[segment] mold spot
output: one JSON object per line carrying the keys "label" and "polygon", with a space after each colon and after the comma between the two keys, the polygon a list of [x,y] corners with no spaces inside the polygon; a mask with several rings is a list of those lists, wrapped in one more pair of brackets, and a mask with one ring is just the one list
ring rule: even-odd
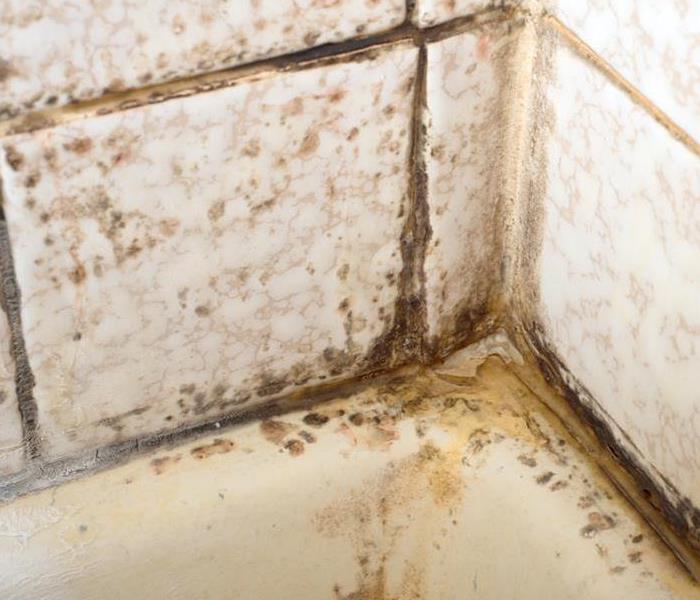
{"label": "mold spot", "polygon": [[311,433],[304,430],[303,430],[299,432],[299,435],[305,442],[310,443],[315,443],[317,440],[315,436]]}
{"label": "mold spot", "polygon": [[358,412],[351,415],[348,418],[351,423],[356,426],[362,426],[364,423],[365,419],[363,414]]}
{"label": "mold spot", "polygon": [[320,144],[320,140],[319,136],[317,132],[313,130],[309,130],[304,137],[300,145],[298,153],[302,157],[308,157],[316,151]]}
{"label": "mold spot", "polygon": [[611,529],[615,527],[615,521],[611,516],[596,512],[592,512],[588,514],[588,519],[589,523],[581,529],[581,534],[583,537],[590,538],[594,537],[600,531]]}
{"label": "mold spot", "polygon": [[337,274],[338,278],[342,281],[346,281],[349,271],[349,264],[345,263],[338,269]]}
{"label": "mold spot", "polygon": [[173,456],[167,456],[155,458],[150,462],[151,467],[153,471],[156,475],[161,475],[169,469],[174,465],[180,461],[181,457],[180,455],[175,455]]}
{"label": "mold spot", "polygon": [[536,478],[536,482],[540,485],[544,485],[548,483],[552,478],[555,474],[553,472],[549,471],[540,475]]}
{"label": "mold spot", "polygon": [[24,157],[14,146],[10,145],[5,145],[5,155],[6,161],[12,170],[16,171],[20,170],[24,163]]}
{"label": "mold spot", "polygon": [[558,491],[558,490],[566,488],[568,486],[568,482],[564,480],[560,480],[556,482],[550,487],[551,492],[552,491]]}
{"label": "mold spot", "polygon": [[256,388],[256,392],[259,397],[263,397],[276,394],[282,391],[288,384],[285,379],[281,378],[265,373],[261,377],[261,384]]}
{"label": "mold spot", "polygon": [[92,140],[87,137],[81,137],[73,140],[63,145],[64,149],[65,149],[76,154],[84,154],[88,152],[92,147]]}
{"label": "mold spot", "polygon": [[82,338],[82,336],[81,332],[75,332],[72,339],[75,341],[80,341]]}
{"label": "mold spot", "polygon": [[40,173],[36,171],[26,176],[24,183],[25,187],[29,188],[33,188],[37,185],[41,178]]}
{"label": "mold spot", "polygon": [[226,206],[224,201],[217,201],[210,207],[207,214],[209,219],[213,222],[217,221],[224,215]]}
{"label": "mold spot", "polygon": [[329,421],[329,417],[319,413],[313,412],[308,414],[303,418],[303,422],[308,425],[316,427],[321,427]]}
{"label": "mold spot", "polygon": [[194,394],[196,388],[195,384],[185,384],[180,386],[179,391],[181,394],[185,394],[190,395]]}
{"label": "mold spot", "polygon": [[640,563],[642,558],[642,552],[640,551],[635,551],[628,554],[628,557],[631,563]]}
{"label": "mold spot", "polygon": [[308,32],[304,35],[303,39],[304,43],[308,46],[313,46],[320,36],[320,32]]}
{"label": "mold spot", "polygon": [[637,544],[642,542],[644,537],[643,534],[637,534],[631,538],[632,543],[633,543]]}
{"label": "mold spot", "polygon": [[293,439],[288,441],[284,444],[284,448],[288,451],[291,456],[298,456],[304,453],[305,447],[304,443],[301,440]]}
{"label": "mold spot", "polygon": [[86,271],[83,265],[79,263],[74,269],[69,272],[68,276],[71,281],[76,285],[80,284],[85,280],[86,276]]}
{"label": "mold spot", "polygon": [[195,312],[197,316],[202,317],[210,316],[209,315],[211,311],[208,307],[204,305],[200,305],[195,308]]}
{"label": "mold spot", "polygon": [[0,58],[0,83],[8,79],[15,74],[15,71],[11,64],[7,60]]}
{"label": "mold spot", "polygon": [[205,459],[216,454],[225,454],[234,449],[235,445],[233,441],[221,438],[217,438],[210,444],[197,447],[191,450],[191,454],[195,459],[200,460]]}
{"label": "mold spot", "polygon": [[261,433],[266,440],[276,445],[281,444],[285,437],[295,429],[291,424],[280,421],[278,420],[268,419],[260,423],[260,429]]}
{"label": "mold spot", "polygon": [[111,428],[118,433],[124,429],[124,425],[123,421],[127,418],[140,415],[146,412],[150,408],[146,406],[142,406],[133,409],[119,415],[103,418],[97,421],[95,424]]}
{"label": "mold spot", "polygon": [[536,461],[535,458],[522,454],[518,456],[518,461],[527,466],[532,468],[538,465]]}

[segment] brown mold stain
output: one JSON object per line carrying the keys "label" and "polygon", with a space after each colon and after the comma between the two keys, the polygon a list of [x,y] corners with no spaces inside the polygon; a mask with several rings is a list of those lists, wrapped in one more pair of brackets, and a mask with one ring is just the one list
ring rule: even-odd
{"label": "brown mold stain", "polygon": [[269,442],[276,445],[280,445],[284,440],[286,436],[295,431],[295,426],[289,423],[273,419],[268,419],[260,422],[260,431],[263,437]]}
{"label": "brown mold stain", "polygon": [[217,438],[210,444],[193,448],[190,452],[193,457],[198,460],[202,460],[217,454],[225,454],[231,451],[235,448],[235,443],[229,439]]}
{"label": "brown mold stain", "polygon": [[177,455],[160,457],[151,460],[150,465],[155,475],[160,475],[164,473],[171,468],[181,460],[181,456],[179,454]]}
{"label": "brown mold stain", "polygon": [[88,137],[81,137],[73,140],[67,143],[63,144],[64,149],[68,150],[70,152],[81,155],[85,154],[90,151],[93,145],[92,140]]}
{"label": "brown mold stain", "polygon": [[299,456],[303,454],[305,450],[305,445],[301,440],[295,439],[291,439],[284,443],[284,448],[288,451],[291,456]]}
{"label": "brown mold stain", "polygon": [[17,150],[14,146],[9,144],[4,146],[5,154],[5,159],[10,168],[15,171],[19,171],[22,167],[24,163],[24,155]]}

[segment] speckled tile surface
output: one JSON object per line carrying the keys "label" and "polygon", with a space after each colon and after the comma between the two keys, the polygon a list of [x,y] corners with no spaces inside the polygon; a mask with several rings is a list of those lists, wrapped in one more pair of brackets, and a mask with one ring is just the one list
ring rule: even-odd
{"label": "speckled tile surface", "polygon": [[414,9],[411,19],[418,27],[427,27],[439,24],[455,18],[465,16],[494,7],[497,3],[492,0],[416,0]]}
{"label": "speckled tile surface", "polygon": [[67,2],[63,0],[0,0],[0,118],[30,109],[98,96],[105,91],[116,91],[171,79],[198,72],[209,71],[388,29],[401,23],[405,15],[405,0],[151,0],[110,0]]}
{"label": "speckled tile surface", "polygon": [[195,598],[379,600],[542,600],[612,600],[693,600],[699,590],[649,527],[528,389],[492,358],[475,377],[455,386],[430,375],[397,378],[307,410],[295,411],[275,419],[247,424],[137,458],[133,462],[0,506],[0,592],[4,599],[111,600],[149,597],[188,600]]}
{"label": "speckled tile surface", "polygon": [[3,140],[1,173],[5,184],[5,210],[14,247],[28,354],[35,376],[41,438],[51,456],[190,423],[266,401],[281,393],[357,373],[391,326],[401,265],[399,240],[406,213],[411,118],[417,49],[400,44],[348,62],[268,77],[213,92],[102,117],[90,118]]}
{"label": "speckled tile surface", "polygon": [[547,178],[542,229],[542,251],[537,276],[546,336],[568,369],[598,401],[610,419],[630,438],[622,444],[633,445],[652,473],[658,471],[700,507],[700,302],[700,158],[675,139],[655,120],[595,69],[563,46],[556,49],[549,97],[549,121],[555,124],[547,143]]}
{"label": "speckled tile surface", "polygon": [[20,470],[24,463],[22,430],[16,394],[14,377],[15,373],[14,362],[10,354],[10,334],[9,327],[5,313],[0,309],[0,475],[8,475]]}
{"label": "speckled tile surface", "polygon": [[428,182],[428,202],[432,235],[427,249],[425,263],[428,333],[432,346],[449,346],[458,335],[469,333],[470,327],[486,315],[491,292],[499,277],[499,259],[498,232],[501,226],[498,216],[498,197],[502,171],[499,164],[505,124],[504,87],[509,80],[516,36],[508,34],[506,27],[494,26],[456,36],[428,45],[427,101],[425,159]]}
{"label": "speckled tile surface", "polygon": [[700,3],[693,0],[671,0],[661,3],[630,0],[591,0],[584,2],[577,0],[550,0],[554,13],[581,38],[653,102],[696,139],[700,141]]}

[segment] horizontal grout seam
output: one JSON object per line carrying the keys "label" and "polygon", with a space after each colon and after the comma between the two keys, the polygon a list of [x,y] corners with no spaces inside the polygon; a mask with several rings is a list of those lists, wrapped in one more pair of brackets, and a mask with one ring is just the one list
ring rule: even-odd
{"label": "horizontal grout seam", "polygon": [[30,112],[0,123],[0,137],[37,131],[82,118],[105,115],[224,88],[282,73],[297,72],[338,63],[371,59],[373,53],[403,43],[419,46],[470,31],[494,22],[508,21],[515,12],[509,8],[490,8],[431,27],[422,29],[407,21],[393,29],[373,35],[320,46],[211,72],[202,73],[130,90],[113,93],[67,105]]}

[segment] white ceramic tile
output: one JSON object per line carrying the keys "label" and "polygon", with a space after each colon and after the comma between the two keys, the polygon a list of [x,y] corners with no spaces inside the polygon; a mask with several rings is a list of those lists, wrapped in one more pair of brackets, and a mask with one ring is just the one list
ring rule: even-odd
{"label": "white ceramic tile", "polygon": [[52,455],[197,421],[260,403],[301,386],[350,375],[365,367],[365,356],[391,324],[402,263],[398,240],[405,220],[412,103],[417,49],[401,44],[347,63],[266,77],[225,89],[106,116],[79,120],[51,129],[5,139],[2,144],[6,211],[23,300],[23,316],[28,355],[35,375],[41,434]]}
{"label": "white ceramic tile", "polygon": [[425,264],[428,332],[434,346],[449,344],[452,337],[482,318],[488,310],[491,289],[498,280],[497,231],[500,227],[497,210],[499,180],[498,147],[503,132],[502,85],[508,78],[508,46],[513,39],[501,28],[486,28],[476,32],[452,37],[428,46],[427,100],[427,135],[425,147],[429,213],[432,236],[427,247]]}
{"label": "white ceramic tile", "polygon": [[134,460],[130,463],[0,506],[0,592],[5,600],[48,598],[54,600],[131,599],[144,597],[189,600],[193,598],[381,600],[390,598],[404,600],[609,600],[615,598],[642,600],[692,600],[699,590],[651,530],[564,431],[548,421],[542,405],[517,379],[487,365],[484,379],[465,388],[443,384],[436,390],[427,378],[365,390],[346,399],[326,401],[311,420],[304,410],[261,423],[253,423]]}
{"label": "white ceramic tile", "polygon": [[0,310],[0,475],[7,475],[20,470],[24,463],[22,430],[16,395],[14,377],[15,373],[14,362],[10,354],[10,336],[9,327],[5,313]]}
{"label": "white ceramic tile", "polygon": [[673,0],[662,2],[627,0],[591,0],[584,2],[580,0],[555,0],[553,10],[565,24],[571,28],[591,47],[618,70],[626,78],[697,140],[700,140],[700,3],[694,0]]}
{"label": "white ceramic tile", "polygon": [[105,90],[115,91],[171,79],[197,72],[209,71],[323,44],[377,32],[401,24],[405,14],[405,0],[178,0],[110,0],[67,2],[63,0],[0,0],[0,118],[25,110],[100,95]]}
{"label": "white ceramic tile", "polygon": [[555,126],[547,145],[548,181],[545,203],[544,237],[540,267],[541,308],[546,319],[547,335],[568,368],[590,392],[653,469],[657,469],[700,507],[700,266],[700,158],[670,136],[668,132],[605,77],[566,48],[558,48],[549,99]]}
{"label": "white ceramic tile", "polygon": [[455,18],[465,16],[494,7],[495,2],[487,0],[416,0],[412,20],[418,27],[427,27],[448,21]]}

